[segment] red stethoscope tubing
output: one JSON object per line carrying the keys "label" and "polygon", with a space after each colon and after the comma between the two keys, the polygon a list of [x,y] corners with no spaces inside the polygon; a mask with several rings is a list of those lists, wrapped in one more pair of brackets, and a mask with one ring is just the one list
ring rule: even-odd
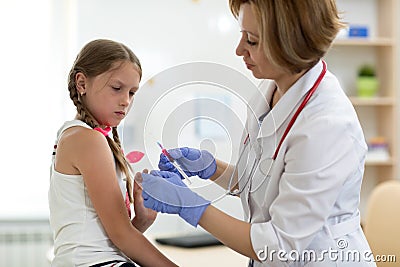
{"label": "red stethoscope tubing", "polygon": [[325,75],[327,70],[326,63],[322,60],[323,68],[319,76],[312,87],[308,92],[306,96],[293,116],[288,125],[278,145],[272,158],[274,160],[275,160],[277,156],[281,146],[288,133],[292,127],[297,118],[300,113],[304,108],[318,87],[320,83]]}
{"label": "red stethoscope tubing", "polygon": [[[307,93],[305,97],[293,116],[290,121],[282,137],[281,138],[272,158],[274,160],[276,159],[279,152],[280,148],[288,133],[292,127],[298,116],[304,108],[318,87],[324,77],[326,73],[327,69],[326,63],[322,60],[323,68],[319,76],[311,88]],[[244,142],[245,143],[246,143],[249,137],[249,133]]]}

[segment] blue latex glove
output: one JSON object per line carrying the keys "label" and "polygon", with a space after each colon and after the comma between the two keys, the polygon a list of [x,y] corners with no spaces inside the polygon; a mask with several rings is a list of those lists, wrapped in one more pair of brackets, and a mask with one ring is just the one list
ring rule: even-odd
{"label": "blue latex glove", "polygon": [[[196,175],[203,179],[207,179],[211,177],[216,171],[217,167],[215,159],[212,154],[205,150],[200,150],[192,148],[185,147],[172,149],[167,150],[171,157],[178,163],[188,176],[194,176]],[[163,154],[160,154],[160,160],[158,166],[160,170],[168,171],[173,172],[177,174],[182,178],[178,171],[171,163],[167,157]]]}
{"label": "blue latex glove", "polygon": [[151,171],[151,174],[142,173],[143,182],[142,180],[143,191],[142,194],[144,201],[144,206],[159,212],[171,214],[177,214],[188,223],[195,227],[197,226],[200,219],[206,209],[210,205],[210,201],[206,200],[188,188],[177,174],[165,171]]}

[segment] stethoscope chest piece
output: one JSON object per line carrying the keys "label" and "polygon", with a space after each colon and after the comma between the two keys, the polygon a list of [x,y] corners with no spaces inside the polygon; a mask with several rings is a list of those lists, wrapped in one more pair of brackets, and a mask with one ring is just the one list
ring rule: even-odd
{"label": "stethoscope chest piece", "polygon": [[240,195],[241,191],[239,189],[235,189],[231,191],[228,191],[228,194],[232,196],[236,196]]}

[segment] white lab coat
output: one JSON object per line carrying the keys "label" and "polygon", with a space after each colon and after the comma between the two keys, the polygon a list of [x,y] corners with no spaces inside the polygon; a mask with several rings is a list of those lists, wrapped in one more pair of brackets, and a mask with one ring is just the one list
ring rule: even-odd
{"label": "white lab coat", "polygon": [[[275,87],[274,82],[265,81],[260,87],[260,94],[256,96],[249,106],[246,128],[242,138],[241,150],[245,149],[242,159],[238,162],[239,188],[245,190],[240,194],[246,219],[251,221],[251,242],[262,263],[254,262],[255,266],[375,266],[375,263],[364,261],[364,257],[371,261],[371,251],[360,226],[358,205],[367,149],[362,130],[353,107],[335,77],[328,71],[314,94],[297,119],[282,145],[272,168],[271,169],[272,156],[290,120],[306,94],[321,73],[322,65],[321,60],[293,85],[283,96],[271,112],[267,104]],[[259,127],[257,118],[265,112],[269,112]],[[253,165],[255,166],[253,179],[248,181],[249,173]],[[307,259],[292,261],[297,255],[304,255]],[[242,144],[249,133],[248,145]],[[360,262],[357,262],[357,250],[360,254]],[[313,250],[319,259],[313,259]],[[248,194],[250,186],[253,193]],[[269,168],[271,176],[267,177]]]}

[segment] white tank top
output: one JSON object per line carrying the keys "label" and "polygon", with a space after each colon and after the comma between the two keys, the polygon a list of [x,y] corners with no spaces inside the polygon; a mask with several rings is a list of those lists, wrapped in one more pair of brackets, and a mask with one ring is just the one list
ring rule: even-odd
{"label": "white tank top", "polygon": [[[96,212],[88,195],[82,175],[68,175],[56,171],[54,165],[55,153],[53,153],[52,163],[50,170],[50,184],[48,193],[48,197],[50,212],[50,225],[53,231],[54,243],[54,259],[51,266],[88,266],[99,263],[114,260],[126,261],[131,262],[131,260],[120,251],[111,241],[107,235]],[[80,120],[66,121],[57,134],[56,145],[60,137],[65,130],[74,126],[79,126],[91,129],[92,128]],[[117,171],[118,180],[124,199],[126,195],[126,189],[125,184],[121,177],[121,172]]]}

